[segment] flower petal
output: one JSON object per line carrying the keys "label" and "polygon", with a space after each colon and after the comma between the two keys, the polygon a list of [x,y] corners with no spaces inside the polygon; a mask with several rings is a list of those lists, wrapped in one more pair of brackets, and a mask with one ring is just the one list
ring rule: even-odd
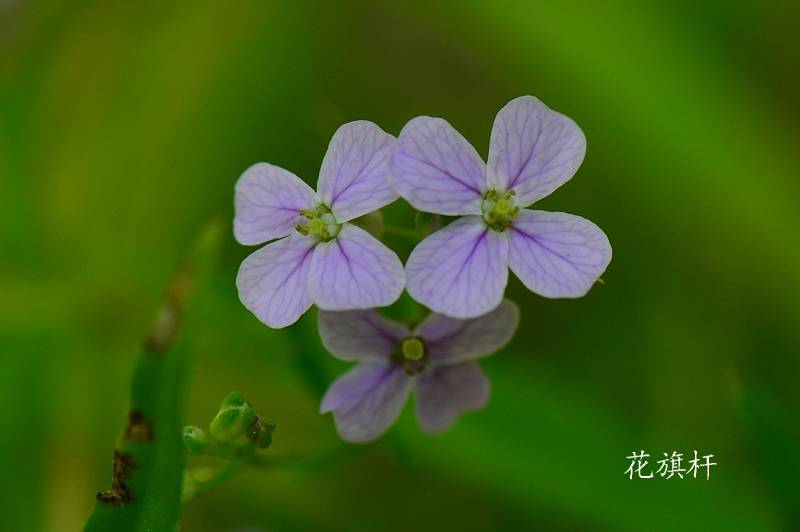
{"label": "flower petal", "polygon": [[318,314],[318,323],[319,333],[323,344],[330,353],[341,360],[386,361],[392,353],[409,334],[408,327],[400,323],[385,318],[373,310],[362,310],[338,312],[320,310]]}
{"label": "flower petal", "polygon": [[585,154],[586,144],[584,135],[576,123],[566,116],[551,110],[540,101],[532,96],[523,96],[513,100],[500,110],[495,120],[491,136],[488,164],[488,185],[501,191],[516,190],[516,204],[525,207],[548,195],[572,177],[582,162]]}
{"label": "flower petal", "polygon": [[343,125],[336,131],[331,140],[322,164],[318,184],[319,195],[323,202],[330,207],[339,222],[345,222],[378,209],[394,201],[399,197],[389,178],[387,162],[391,147],[395,139],[372,122],[366,121],[355,121]]}
{"label": "flower petal", "polygon": [[423,240],[412,252],[407,262],[408,290],[411,297],[436,312],[458,318],[473,318],[486,313],[498,306],[502,300],[508,277],[508,243],[507,232],[499,233],[488,228],[479,216],[467,216],[457,220]]}
{"label": "flower petal", "polygon": [[488,402],[491,386],[489,381],[477,363],[470,361],[453,365],[437,366],[418,374],[415,381],[416,411],[420,424],[425,431],[440,431],[451,427],[463,412],[481,409]]}
{"label": "flower petal", "polygon": [[309,274],[309,289],[312,299],[322,310],[352,310],[388,306],[398,299],[405,285],[405,277],[402,264],[396,254],[365,231],[351,224],[344,224],[337,237],[327,242],[320,243],[315,251]]}
{"label": "flower petal", "polygon": [[496,308],[490,312],[479,317],[467,320],[454,319],[444,315],[434,313],[428,316],[417,328],[415,333],[423,338],[426,351],[430,358],[431,363],[438,364],[459,362],[490,354],[502,348],[512,338],[519,321],[519,309],[514,303],[506,299]]}
{"label": "flower petal", "polygon": [[545,297],[556,298],[574,298],[584,296],[610,263],[612,253],[611,246],[604,232],[591,222],[581,217],[569,214],[527,210],[522,209],[511,228],[509,263],[511,269],[530,290]]}
{"label": "flower petal", "polygon": [[293,235],[269,244],[248,256],[241,264],[236,281],[240,299],[245,306],[267,325],[274,328],[281,328],[292,324],[311,306],[312,302],[307,289],[307,279],[315,244],[313,240],[294,233]]}
{"label": "flower petal", "polygon": [[446,121],[440,118],[421,116],[413,119],[403,128],[392,150],[390,161],[391,175],[398,193],[418,210],[448,215],[480,214],[483,193],[486,188],[485,164],[472,146]]}
{"label": "flower petal", "polygon": [[247,169],[237,181],[235,189],[235,205],[234,234],[237,241],[245,245],[254,245],[288,235],[300,218],[299,213],[301,209],[313,208],[317,201],[315,192],[296,175],[279,167],[266,163],[258,163]]}
{"label": "flower petal", "polygon": [[352,442],[365,442],[378,438],[395,422],[405,404],[412,381],[399,365],[373,364],[363,363],[356,366],[331,384],[322,401],[319,413],[333,412],[337,431],[344,440]]}

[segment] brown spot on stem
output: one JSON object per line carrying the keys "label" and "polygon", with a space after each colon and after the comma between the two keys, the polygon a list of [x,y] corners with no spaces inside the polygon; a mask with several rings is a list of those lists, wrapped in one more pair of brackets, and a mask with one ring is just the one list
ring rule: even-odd
{"label": "brown spot on stem", "polygon": [[193,277],[190,267],[186,266],[176,272],[170,284],[163,304],[158,315],[152,332],[145,343],[147,349],[157,354],[165,352],[172,344],[182,317],[184,304],[189,294]]}
{"label": "brown spot on stem", "polygon": [[137,442],[152,441],[154,438],[153,424],[140,410],[132,410],[129,414],[129,421],[125,431],[125,438],[131,441]]}
{"label": "brown spot on stem", "polygon": [[133,456],[127,453],[121,453],[115,449],[112,472],[112,480],[111,489],[97,493],[96,499],[100,503],[107,506],[120,506],[132,501],[133,497],[132,493],[127,485],[127,481],[135,467]]}

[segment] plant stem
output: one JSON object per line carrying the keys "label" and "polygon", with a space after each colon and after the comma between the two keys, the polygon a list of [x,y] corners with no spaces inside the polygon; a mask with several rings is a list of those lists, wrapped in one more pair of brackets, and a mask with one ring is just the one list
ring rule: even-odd
{"label": "plant stem", "polygon": [[220,486],[236,474],[247,467],[249,463],[248,457],[251,455],[254,448],[252,444],[248,442],[249,452],[245,452],[245,456],[241,456],[234,452],[228,454],[226,462],[215,470],[214,474],[205,480],[199,481],[195,479],[195,486],[191,497],[183,500],[186,502],[211,491]]}
{"label": "plant stem", "polygon": [[85,525],[85,531],[114,532],[164,530],[175,530],[179,517],[184,456],[181,435],[182,394],[188,354],[185,336],[178,334],[188,300],[216,257],[221,240],[221,224],[215,222],[204,231],[172,278],[153,331],[144,344],[138,360],[131,389],[131,402],[127,425],[114,452],[111,488],[97,494],[97,500]]}
{"label": "plant stem", "polygon": [[400,236],[411,239],[415,241],[419,240],[420,236],[416,230],[400,227],[389,225],[384,225],[383,228],[384,233],[393,235]]}

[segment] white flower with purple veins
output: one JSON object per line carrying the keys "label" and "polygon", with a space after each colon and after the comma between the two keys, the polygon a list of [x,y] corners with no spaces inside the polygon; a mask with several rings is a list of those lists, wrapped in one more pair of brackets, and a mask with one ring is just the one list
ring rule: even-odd
{"label": "white flower with purple veins", "polygon": [[348,310],[387,306],[399,297],[405,285],[404,271],[398,256],[365,231],[347,222],[389,204],[398,197],[387,176],[387,158],[395,139],[371,122],[357,121],[340,126],[331,140],[320,171],[316,193],[295,174],[267,163],[259,163],[246,170],[236,183],[234,233],[241,244],[253,245],[279,238],[247,257],[241,265],[236,281],[241,302],[263,322],[275,329],[293,324],[313,303],[325,310]]}
{"label": "white flower with purple veins", "polygon": [[468,318],[478,316],[495,308],[502,300],[510,268],[528,289],[546,297],[582,297],[604,271],[611,260],[611,246],[605,234],[590,221],[575,215],[524,209],[548,195],[572,177],[584,158],[586,140],[579,127],[569,118],[551,110],[533,96],[523,96],[508,103],[497,115],[492,131],[487,166],[469,143],[446,120],[424,116],[414,118],[402,130],[390,156],[391,175],[399,194],[418,210],[462,217],[428,237],[413,250],[406,264],[407,288],[412,297],[433,310],[453,317]]}
{"label": "white flower with purple veins", "polygon": [[320,408],[321,413],[332,412],[338,432],[343,439],[353,442],[363,442],[377,439],[392,425],[399,415],[412,388],[416,395],[416,415],[424,431],[439,431],[449,428],[462,413],[483,408],[489,397],[490,383],[474,359],[491,354],[505,345],[513,335],[519,320],[519,312],[515,304],[506,299],[490,313],[470,320],[455,319],[439,314],[431,314],[413,331],[404,325],[384,318],[374,310],[341,312],[319,312],[319,333],[326,348],[339,359],[359,362],[355,367],[334,382],[325,394]]}

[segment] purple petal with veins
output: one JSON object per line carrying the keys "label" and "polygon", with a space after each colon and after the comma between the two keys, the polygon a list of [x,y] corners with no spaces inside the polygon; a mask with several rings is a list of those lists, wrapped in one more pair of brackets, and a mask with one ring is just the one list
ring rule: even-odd
{"label": "purple petal with veins", "polygon": [[311,306],[312,302],[307,289],[307,279],[315,244],[312,240],[294,232],[291,236],[271,243],[249,255],[241,264],[236,281],[240,299],[245,306],[267,325],[274,328],[281,328],[292,324]]}
{"label": "purple petal with veins", "polygon": [[501,109],[497,116],[492,130],[488,162],[488,182],[490,187],[502,191],[513,189],[516,193],[515,202],[523,208],[548,195],[572,177],[582,162],[585,154],[586,141],[583,133],[573,120],[550,109],[533,96],[523,96],[513,100]]}
{"label": "purple petal with veins", "polygon": [[486,376],[475,362],[468,361],[457,364],[435,367],[418,375],[415,380],[416,412],[420,424],[425,431],[440,431],[451,427],[462,413],[483,408],[488,401],[491,386]]}
{"label": "purple petal with veins", "polygon": [[378,209],[396,200],[398,195],[389,179],[387,162],[391,147],[395,139],[372,122],[364,121],[356,121],[342,125],[335,133],[331,140],[322,164],[317,188],[321,199],[332,211],[338,222],[345,222]]}
{"label": "purple petal with veins", "polygon": [[235,189],[235,205],[234,234],[237,241],[242,244],[253,245],[288,235],[300,219],[299,213],[301,209],[313,208],[317,202],[316,194],[310,187],[294,174],[279,167],[266,163],[258,163],[247,169],[237,181]]}
{"label": "purple petal with veins", "polygon": [[612,253],[611,246],[604,232],[591,222],[579,216],[563,213],[526,210],[522,209],[510,232],[509,264],[511,269],[529,290],[546,297],[555,298],[574,298],[584,296],[610,263]]}
{"label": "purple petal with veins", "polygon": [[409,328],[403,324],[387,319],[374,310],[369,310],[335,312],[320,310],[318,314],[318,329],[323,344],[330,353],[341,360],[380,361],[386,362],[391,354],[409,334]]}
{"label": "purple petal with veins", "polygon": [[430,358],[429,362],[436,365],[457,363],[493,353],[505,346],[513,336],[519,321],[519,309],[514,303],[506,299],[496,308],[487,314],[468,320],[455,319],[441,314],[432,313],[416,328],[415,333],[423,338],[426,351]]}
{"label": "purple petal with veins", "polygon": [[333,412],[335,424],[338,432],[344,440],[352,442],[365,442],[378,438],[395,422],[405,404],[412,381],[398,365],[360,363],[334,382],[324,396],[319,413]]}
{"label": "purple petal with veins", "polygon": [[413,119],[403,128],[392,150],[390,161],[391,177],[399,194],[418,210],[448,215],[480,214],[482,197],[486,189],[485,164],[472,146],[447,122],[440,118],[421,116]]}
{"label": "purple petal with veins", "polygon": [[309,273],[309,291],[314,302],[320,308],[326,310],[352,310],[386,306],[392,304],[400,295],[405,285],[405,277],[402,264],[396,254],[365,231],[351,224],[344,224],[336,238],[318,245],[314,253]]}
{"label": "purple petal with veins", "polygon": [[442,229],[430,235],[413,250],[407,262],[408,291],[412,298],[439,313],[458,318],[473,318],[489,312],[500,304],[507,283],[508,273],[508,245],[507,232],[499,233],[488,228],[479,216],[467,216],[459,219]]}

